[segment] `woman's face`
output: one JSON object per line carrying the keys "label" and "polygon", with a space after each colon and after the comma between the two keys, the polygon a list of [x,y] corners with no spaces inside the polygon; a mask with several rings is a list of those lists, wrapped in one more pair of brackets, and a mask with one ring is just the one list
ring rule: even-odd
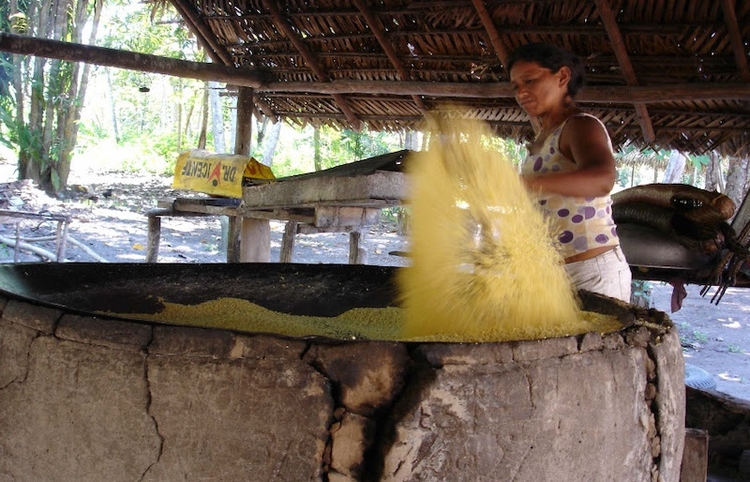
{"label": "woman's face", "polygon": [[532,117],[538,117],[563,107],[567,89],[568,76],[565,75],[567,70],[564,66],[557,73],[553,73],[548,69],[535,62],[517,61],[510,70],[510,79],[515,91],[515,98],[519,105]]}

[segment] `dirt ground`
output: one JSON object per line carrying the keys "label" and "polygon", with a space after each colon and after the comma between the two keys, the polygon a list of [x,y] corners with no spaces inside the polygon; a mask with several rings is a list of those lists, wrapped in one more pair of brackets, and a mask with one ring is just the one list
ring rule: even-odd
{"label": "dirt ground", "polygon": [[[147,239],[147,225],[145,211],[156,206],[157,199],[183,194],[170,188],[171,179],[149,176],[134,176],[121,173],[88,173],[70,176],[71,189],[64,200],[50,198],[29,182],[13,182],[12,166],[0,164],[0,209],[59,213],[71,216],[65,259],[71,262],[144,262]],[[652,283],[652,302],[654,308],[667,312],[679,330],[686,363],[705,370],[715,382],[716,390],[750,401],[750,289],[729,289],[718,305],[710,303],[713,290],[705,298],[700,295],[700,286],[688,286],[688,295],[678,313],[669,313],[672,286],[660,283]],[[220,249],[222,225],[219,218],[163,218],[159,261],[183,263],[219,263],[225,261],[225,253]],[[298,235],[292,262],[307,263],[346,263],[348,258],[348,235],[344,233]],[[397,234],[395,224],[385,218],[381,223],[371,228],[364,238],[368,264],[403,266],[408,265],[408,259],[388,253],[408,250],[408,239]],[[54,235],[54,223],[34,221],[21,221],[21,236]],[[278,260],[283,223],[272,222],[271,261]],[[15,221],[0,217],[0,236],[15,239]],[[0,262],[13,262],[17,253],[0,239]],[[41,256],[21,250],[18,254],[18,261],[34,262],[42,260]],[[55,241],[33,242],[51,253],[55,251]]]}

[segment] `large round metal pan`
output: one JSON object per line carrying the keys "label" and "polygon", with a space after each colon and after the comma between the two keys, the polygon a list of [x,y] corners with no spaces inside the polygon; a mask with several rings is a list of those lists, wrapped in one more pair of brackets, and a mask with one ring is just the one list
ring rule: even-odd
{"label": "large round metal pan", "polygon": [[159,313],[166,302],[187,305],[194,305],[220,298],[234,298],[243,299],[274,311],[296,315],[319,316],[336,316],[353,308],[396,306],[396,291],[393,278],[397,268],[362,265],[255,263],[221,264],[197,264],[161,263],[157,264],[117,263],[22,263],[18,264],[0,264],[0,290],[13,297],[18,297],[39,303],[87,313],[107,312],[125,315],[129,313]]}

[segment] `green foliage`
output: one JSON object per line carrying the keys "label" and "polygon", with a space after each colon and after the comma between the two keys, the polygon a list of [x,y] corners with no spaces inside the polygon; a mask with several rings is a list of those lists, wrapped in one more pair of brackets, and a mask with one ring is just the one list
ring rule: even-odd
{"label": "green foliage", "polygon": [[16,117],[14,100],[9,96],[4,97],[0,97],[0,142],[9,148],[15,151],[23,151],[33,155],[39,153],[41,149],[41,138],[38,131],[33,130],[29,125]]}
{"label": "green foliage", "polygon": [[103,171],[146,172],[158,175],[173,175],[176,156],[168,158],[156,153],[153,144],[144,144],[140,142],[117,144],[113,139],[109,138],[100,140],[95,143],[89,144],[82,148],[77,149],[72,164],[73,169]]}
{"label": "green foliage", "polygon": [[488,138],[483,139],[486,148],[494,150],[498,152],[512,163],[517,166],[524,160],[527,155],[527,149],[524,145],[511,139],[493,136]]}
{"label": "green foliage", "polygon": [[[338,130],[325,126],[320,128],[320,138],[321,168],[324,169],[391,152],[401,149],[400,140],[397,134],[392,133],[371,131],[364,129],[360,132],[348,130]],[[275,176],[279,177],[311,172],[315,170],[314,163],[314,147],[313,143],[314,129],[311,125],[301,129],[294,129],[285,124],[272,165]],[[259,145],[253,152],[254,157],[260,159],[261,153]]]}
{"label": "green foliage", "polygon": [[706,343],[708,340],[708,334],[705,332],[695,329],[697,330],[693,330],[692,335],[694,339],[701,343]]}

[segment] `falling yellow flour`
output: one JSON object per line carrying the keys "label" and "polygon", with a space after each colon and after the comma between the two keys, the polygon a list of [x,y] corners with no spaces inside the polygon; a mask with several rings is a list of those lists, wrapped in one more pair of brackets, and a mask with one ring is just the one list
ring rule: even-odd
{"label": "falling yellow flour", "polygon": [[[164,309],[157,313],[129,314],[107,313],[102,314],[176,325],[229,330],[248,333],[265,333],[298,338],[311,337],[323,337],[341,340],[377,340],[397,341],[468,342],[460,333],[437,333],[406,337],[404,333],[405,311],[397,307],[374,308],[355,308],[335,317],[302,316],[286,314],[267,309],[243,299],[231,298],[221,298],[194,305],[187,305],[163,302]],[[584,323],[592,331],[605,333],[623,328],[615,317],[583,311]],[[549,334],[556,337],[575,334],[563,331],[562,330]]]}
{"label": "falling yellow flour", "polygon": [[563,268],[562,259],[554,247],[549,225],[532,201],[512,164],[497,151],[486,146],[491,135],[483,123],[433,118],[430,122],[432,144],[427,151],[414,154],[408,161],[411,189],[412,227],[411,240],[412,266],[400,272],[398,279],[406,314],[402,337],[407,338],[443,336],[455,337],[465,341],[496,341],[536,339],[592,331],[592,326],[579,311],[577,297]]}

